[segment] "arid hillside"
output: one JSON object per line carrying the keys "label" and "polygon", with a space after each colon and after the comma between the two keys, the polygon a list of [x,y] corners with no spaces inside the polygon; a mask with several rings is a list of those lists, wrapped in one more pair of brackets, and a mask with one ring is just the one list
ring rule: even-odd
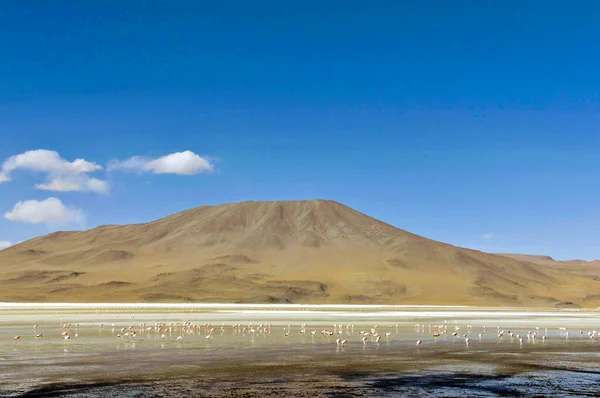
{"label": "arid hillside", "polygon": [[337,202],[322,200],[303,201],[247,202],[198,207],[147,224],[102,226],[87,231],[59,232],[27,241],[0,252],[0,301],[141,302],[372,303],[560,307],[596,307],[600,305],[600,264],[570,264],[517,255],[496,255],[452,246],[415,235],[365,215]]}

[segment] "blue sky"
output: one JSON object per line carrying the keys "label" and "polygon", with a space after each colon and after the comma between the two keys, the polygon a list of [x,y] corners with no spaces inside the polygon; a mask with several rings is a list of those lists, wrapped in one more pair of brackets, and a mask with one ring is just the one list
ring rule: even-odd
{"label": "blue sky", "polygon": [[600,4],[594,1],[455,1],[387,2],[321,1],[283,2],[185,1],[61,2],[31,1],[6,3],[0,16],[0,157],[10,180],[0,184],[0,240],[14,243],[59,229],[88,228],[103,224],[144,222],[195,206],[236,201],[321,198],[334,199],[404,229],[448,243],[489,251],[546,254],[561,259],[599,259],[600,125]]}

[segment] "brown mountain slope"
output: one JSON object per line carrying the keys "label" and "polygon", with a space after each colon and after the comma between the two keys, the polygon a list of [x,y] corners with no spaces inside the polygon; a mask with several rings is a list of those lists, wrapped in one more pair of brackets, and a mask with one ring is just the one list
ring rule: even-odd
{"label": "brown mountain slope", "polygon": [[320,200],[305,201],[249,202],[199,207],[145,224],[118,226],[103,226],[84,232],[59,232],[27,241],[0,252],[0,301],[63,301],[86,302],[150,301],[349,303],[446,304],[557,306],[571,305],[594,306],[600,305],[600,281],[588,275],[558,271],[525,259],[517,259],[460,248],[423,238],[367,216],[337,202]]}
{"label": "brown mountain slope", "polygon": [[[563,276],[564,281],[571,277],[575,277],[579,279],[580,292],[586,290],[587,294],[581,297],[581,304],[584,306],[592,306],[597,305],[598,300],[600,300],[600,291],[597,284],[600,280],[600,260],[591,261],[579,260],[558,261],[548,256],[537,256],[514,254],[500,254],[500,255],[519,260],[529,261],[538,265],[544,268],[548,271]],[[587,287],[587,289],[582,288]]]}
{"label": "brown mountain slope", "polygon": [[553,259],[552,257],[543,255],[527,255],[521,254],[499,253],[495,254],[519,260],[528,261],[538,264],[551,265],[555,266],[562,265],[583,265],[596,266],[600,265],[600,260],[589,261],[578,259],[568,260],[562,261]]}

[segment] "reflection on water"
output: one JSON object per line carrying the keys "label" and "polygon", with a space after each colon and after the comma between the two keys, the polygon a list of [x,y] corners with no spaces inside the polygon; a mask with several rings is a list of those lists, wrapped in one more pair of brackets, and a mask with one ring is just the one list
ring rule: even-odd
{"label": "reflection on water", "polygon": [[201,306],[133,307],[129,305],[96,307],[33,307],[0,305],[0,395],[15,395],[28,391],[42,395],[46,392],[106,396],[138,391],[142,394],[181,393],[211,384],[212,393],[227,396],[236,393],[276,390],[291,396],[310,390],[316,395],[388,395],[429,393],[450,396],[475,391],[481,395],[600,393],[596,386],[600,379],[600,313],[593,311],[530,311],[503,309],[490,311],[479,308],[364,306],[285,307],[275,306]]}

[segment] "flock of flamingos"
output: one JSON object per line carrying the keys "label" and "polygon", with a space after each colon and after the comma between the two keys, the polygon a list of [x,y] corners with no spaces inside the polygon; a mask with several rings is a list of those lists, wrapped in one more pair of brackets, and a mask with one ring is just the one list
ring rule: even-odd
{"label": "flock of flamingos", "polygon": [[[209,323],[201,325],[190,322],[158,322],[153,324],[142,323],[115,329],[114,323],[110,327],[103,324],[97,325],[100,335],[105,328],[110,329],[113,336],[121,342],[128,342],[143,338],[165,341],[174,341],[181,344],[185,342],[188,338],[201,336],[210,341],[226,334],[228,328],[234,335],[243,336],[267,336],[272,334],[272,325],[268,323],[256,325],[252,323],[245,325],[239,324],[215,326]],[[507,329],[503,329],[499,326],[489,328],[485,326],[478,326],[479,332],[473,332],[473,325],[466,325],[462,329],[456,321],[452,324],[445,320],[443,324],[415,325],[415,332],[424,336],[414,344],[418,347],[423,344],[426,336],[431,336],[427,341],[434,342],[441,338],[446,339],[450,338],[454,341],[462,341],[468,346],[473,337],[480,341],[486,336],[500,339],[509,339],[522,345],[526,342],[535,344],[536,340],[544,342],[549,338],[547,327],[542,330],[538,327],[528,331],[522,335]],[[319,338],[323,339],[327,342],[333,343],[333,336],[336,337],[335,344],[341,348],[345,347],[349,339],[359,337],[358,343],[365,345],[372,343],[378,344],[382,338],[388,341],[393,337],[392,329],[398,333],[399,324],[389,326],[388,331],[379,333],[381,328],[377,325],[360,331],[356,334],[354,324],[336,324],[318,331],[312,328],[308,329],[306,322],[294,327],[290,324],[283,327],[282,334],[283,338],[288,339],[294,334],[304,335],[312,339]],[[55,338],[59,336],[67,343],[70,339],[79,339],[79,323],[73,324],[60,322],[60,333],[53,334]],[[584,331],[580,330],[573,332],[564,327],[559,327],[558,338],[565,339],[572,337],[598,339],[599,335],[597,330]],[[30,337],[19,335],[12,337],[16,344],[24,338],[44,339],[46,335],[38,331],[38,325],[33,325],[33,333]]]}

